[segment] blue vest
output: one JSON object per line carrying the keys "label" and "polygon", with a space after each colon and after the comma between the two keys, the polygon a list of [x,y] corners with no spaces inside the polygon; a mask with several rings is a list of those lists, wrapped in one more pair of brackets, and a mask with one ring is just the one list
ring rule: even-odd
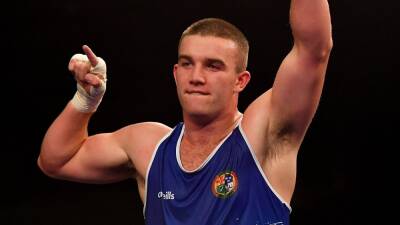
{"label": "blue vest", "polygon": [[144,212],[146,225],[282,225],[289,225],[290,206],[282,200],[269,184],[245,136],[241,126],[237,126],[216,148],[199,168],[194,171],[184,171],[180,158],[179,149],[185,126],[180,122],[169,135],[161,140],[154,153],[147,172]]}

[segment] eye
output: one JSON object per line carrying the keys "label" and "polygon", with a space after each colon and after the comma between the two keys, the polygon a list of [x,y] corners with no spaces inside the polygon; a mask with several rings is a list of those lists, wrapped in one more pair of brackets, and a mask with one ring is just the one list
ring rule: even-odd
{"label": "eye", "polygon": [[211,63],[207,65],[208,68],[213,71],[217,71],[221,70],[221,65],[220,65],[217,63]]}
{"label": "eye", "polygon": [[182,61],[178,64],[180,64],[180,66],[185,67],[187,67],[191,65],[192,63],[188,61]]}
{"label": "eye", "polygon": [[214,64],[209,65],[210,68],[219,69],[219,66]]}

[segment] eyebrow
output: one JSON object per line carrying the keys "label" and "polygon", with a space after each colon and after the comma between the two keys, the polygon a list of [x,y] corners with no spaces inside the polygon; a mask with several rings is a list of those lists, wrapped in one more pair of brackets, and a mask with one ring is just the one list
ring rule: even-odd
{"label": "eyebrow", "polygon": [[186,60],[193,61],[192,57],[191,57],[187,55],[179,55],[178,57],[178,61],[182,60]]}

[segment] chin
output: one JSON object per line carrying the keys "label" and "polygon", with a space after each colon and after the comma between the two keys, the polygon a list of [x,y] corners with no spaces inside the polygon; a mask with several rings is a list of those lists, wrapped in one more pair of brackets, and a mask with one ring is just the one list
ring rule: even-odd
{"label": "chin", "polygon": [[201,108],[202,107],[195,107],[197,108],[192,108],[184,110],[185,113],[190,116],[206,116],[212,114],[209,110],[205,109],[205,107]]}
{"label": "chin", "polygon": [[214,116],[214,112],[206,107],[196,106],[198,107],[192,107],[184,108],[183,111],[185,115],[193,119],[204,119],[212,117],[213,114]]}

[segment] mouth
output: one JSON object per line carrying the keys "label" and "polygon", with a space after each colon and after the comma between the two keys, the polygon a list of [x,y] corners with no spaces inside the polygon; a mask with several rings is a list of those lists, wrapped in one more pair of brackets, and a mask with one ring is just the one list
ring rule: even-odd
{"label": "mouth", "polygon": [[189,90],[184,92],[187,94],[192,95],[209,95],[209,93],[204,91],[198,90]]}

